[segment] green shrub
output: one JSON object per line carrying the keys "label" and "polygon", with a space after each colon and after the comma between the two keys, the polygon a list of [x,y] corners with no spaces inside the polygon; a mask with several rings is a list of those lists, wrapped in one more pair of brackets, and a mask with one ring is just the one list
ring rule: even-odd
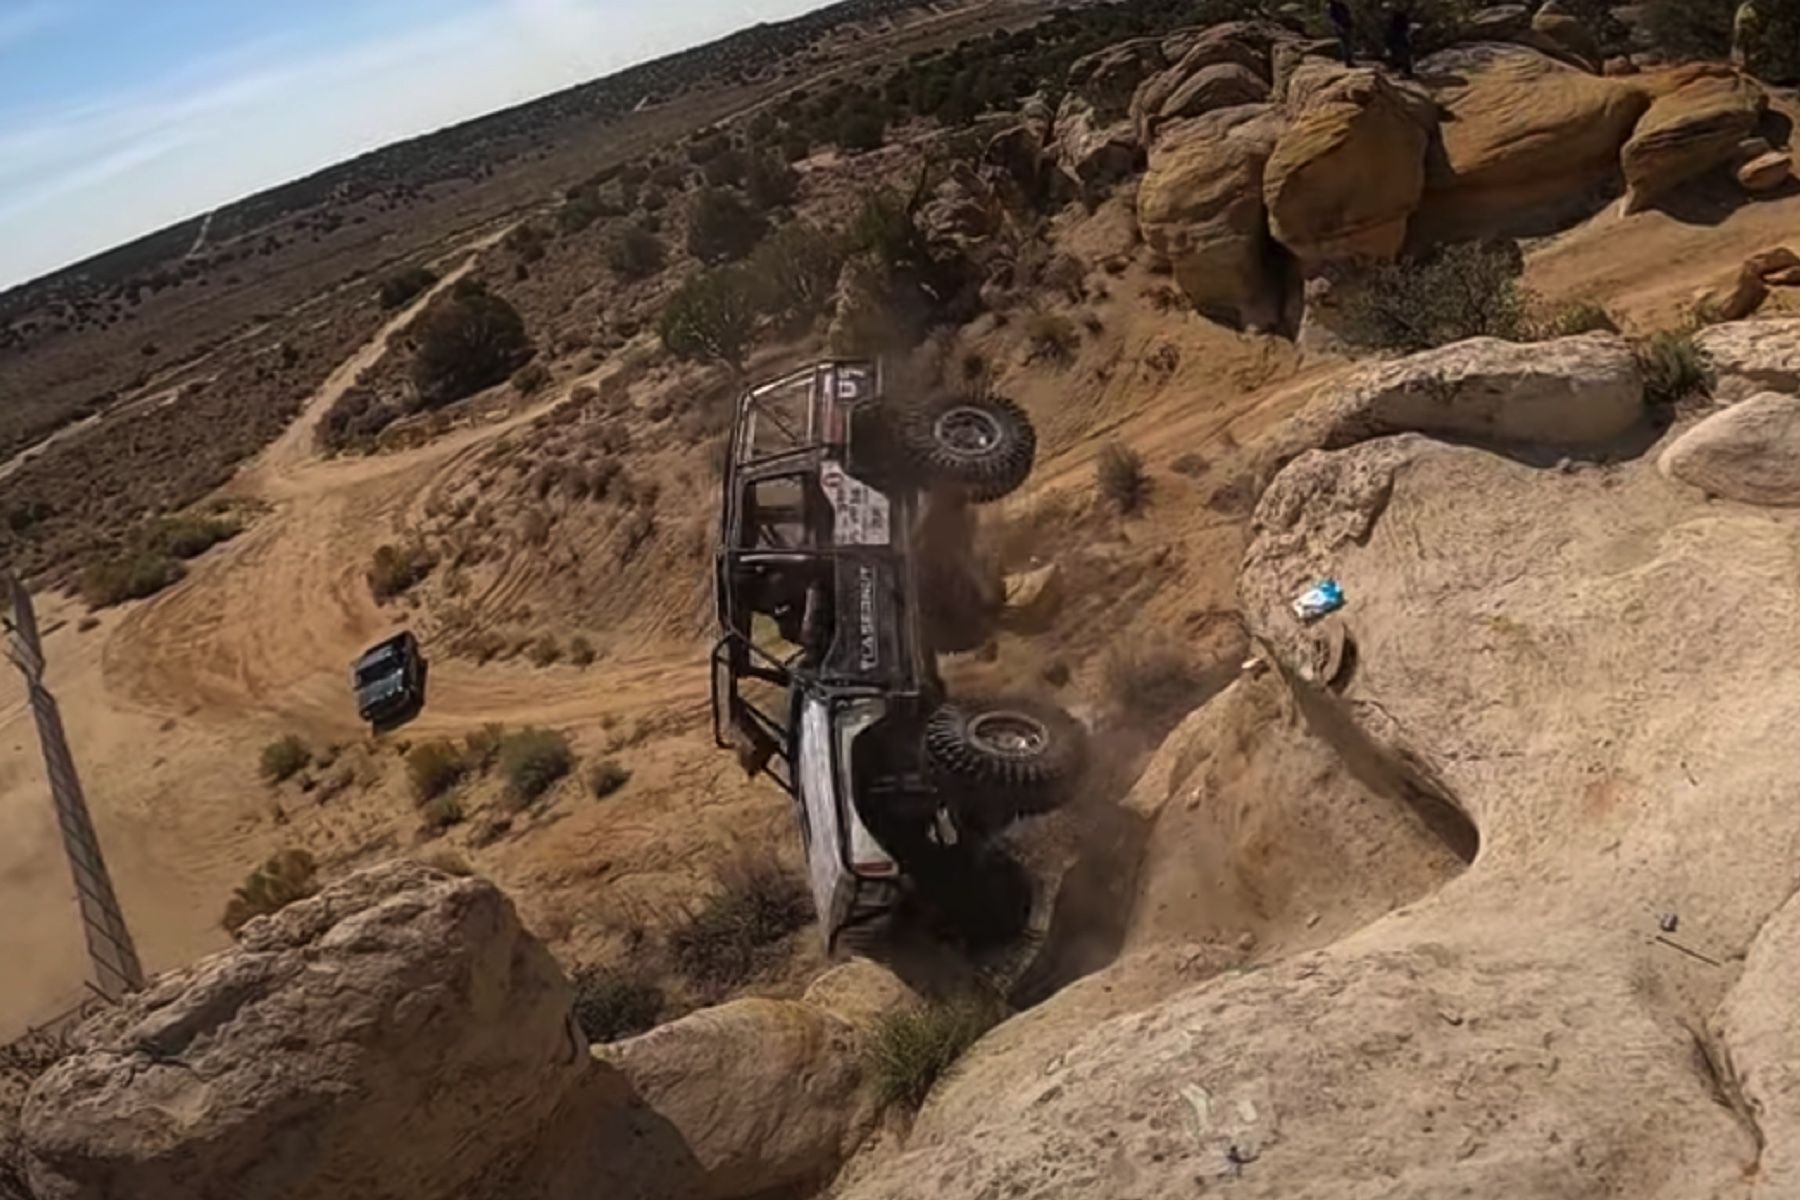
{"label": "green shrub", "polygon": [[180,559],[193,559],[218,543],[228,540],[241,532],[242,526],[235,521],[218,517],[195,515],[180,515],[157,518],[147,523],[135,536],[137,542],[152,553],[163,554]]}
{"label": "green shrub", "polygon": [[1669,407],[1708,390],[1708,364],[1691,331],[1665,331],[1653,335],[1637,346],[1637,357],[1644,377],[1646,402],[1652,406]]}
{"label": "green shrub", "polygon": [[772,862],[748,859],[729,864],[718,876],[718,889],[670,932],[669,945],[678,968],[697,986],[710,991],[729,989],[747,980],[760,966],[770,948],[811,921],[811,906],[804,885]]}
{"label": "green shrub", "polygon": [[422,401],[428,406],[448,404],[506,380],[528,358],[529,344],[523,320],[512,305],[478,285],[463,281],[447,295],[436,298],[417,321],[411,333],[415,346],[411,375]]}
{"label": "green shrub", "polygon": [[264,779],[272,783],[283,782],[305,768],[312,761],[312,754],[306,743],[296,735],[290,734],[265,745],[260,756],[260,770]]}
{"label": "green shrub", "polygon": [[1138,512],[1149,495],[1150,482],[1142,456],[1135,450],[1113,441],[1102,448],[1096,466],[1096,477],[1100,493],[1123,514],[1129,515]]}
{"label": "green shrub", "polygon": [[734,368],[740,366],[751,342],[756,320],[755,295],[750,275],[739,268],[730,268],[700,273],[686,280],[666,305],[659,320],[659,332],[665,348],[679,357],[696,360],[721,362]]}
{"label": "green shrub", "polygon": [[227,932],[235,934],[254,917],[278,912],[289,904],[314,894],[317,890],[316,863],[310,854],[300,849],[290,849],[274,855],[246,877],[227,904],[221,923]]}
{"label": "green shrub", "polygon": [[400,270],[383,279],[378,289],[378,299],[382,308],[392,310],[403,306],[435,285],[438,278],[436,274],[422,266],[412,266]]}
{"label": "green shrub", "polygon": [[760,310],[791,319],[812,317],[825,309],[832,300],[843,263],[843,251],[835,240],[807,222],[793,221],[759,246],[747,266],[754,291],[754,306]]}
{"label": "green shrub", "polygon": [[727,146],[704,162],[702,173],[707,183],[714,186],[742,186],[749,168],[749,162],[745,154],[735,147]]}
{"label": "green shrub", "polygon": [[664,999],[661,990],[652,982],[615,969],[591,968],[577,973],[574,978],[574,1014],[585,1036],[593,1043],[609,1043],[647,1031],[655,1026],[662,1010]]}
{"label": "green shrub", "polygon": [[1366,347],[1411,353],[1478,336],[1518,340],[1528,335],[1530,296],[1519,283],[1517,257],[1505,249],[1471,242],[1445,247],[1430,258],[1383,264],[1367,272],[1352,288],[1340,307],[1346,337]]}
{"label": "green shrub", "polygon": [[791,204],[799,193],[799,175],[782,159],[763,155],[757,157],[749,166],[745,183],[745,189],[752,202],[765,210]]}
{"label": "green shrub", "polygon": [[416,800],[422,804],[435,799],[447,792],[461,779],[467,769],[466,761],[453,744],[441,739],[417,743],[407,754],[407,772]]}
{"label": "green shrub", "polygon": [[873,1081],[879,1101],[885,1105],[899,1105],[909,1109],[919,1109],[933,1087],[978,1039],[995,1025],[1000,1015],[995,1004],[969,1000],[947,1003],[935,1003],[883,1016],[865,1053],[867,1074]]}
{"label": "green shrub", "polygon": [[605,798],[625,786],[631,778],[631,772],[615,759],[605,759],[593,765],[588,773],[588,784],[595,798]]}
{"label": "green shrub", "polygon": [[570,771],[573,758],[567,739],[559,732],[531,727],[505,735],[500,744],[498,762],[511,799],[518,805],[530,804]]}
{"label": "green shrub", "polygon": [[636,280],[650,277],[663,269],[666,259],[665,249],[661,241],[640,225],[632,224],[623,229],[608,247],[608,265],[615,274],[626,280]]}
{"label": "green shrub", "polygon": [[411,542],[400,546],[385,544],[377,548],[366,576],[372,595],[378,603],[384,603],[404,593],[426,577],[436,567],[436,559],[422,542]]}
{"label": "green shrub", "polygon": [[735,192],[709,186],[698,193],[689,216],[687,242],[688,251],[703,263],[714,264],[737,261],[748,255],[766,233],[766,223],[760,215],[752,211]]}
{"label": "green shrub", "polygon": [[836,126],[835,140],[842,150],[853,153],[870,151],[878,148],[884,143],[886,135],[886,122],[880,113],[865,108],[845,112]]}

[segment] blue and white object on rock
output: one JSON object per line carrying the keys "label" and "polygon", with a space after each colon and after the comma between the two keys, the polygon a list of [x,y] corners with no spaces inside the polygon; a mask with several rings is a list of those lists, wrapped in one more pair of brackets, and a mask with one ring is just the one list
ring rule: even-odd
{"label": "blue and white object on rock", "polygon": [[1332,578],[1326,578],[1308,589],[1295,599],[1292,606],[1297,617],[1304,622],[1316,621],[1344,606],[1345,598],[1342,587],[1338,581]]}

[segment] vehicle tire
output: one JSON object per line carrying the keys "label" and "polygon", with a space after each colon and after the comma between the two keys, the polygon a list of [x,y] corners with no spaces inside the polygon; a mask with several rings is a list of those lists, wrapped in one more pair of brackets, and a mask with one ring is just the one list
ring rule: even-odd
{"label": "vehicle tire", "polygon": [[971,501],[982,504],[1003,498],[1022,485],[1031,472],[1035,457],[1036,435],[1027,415],[1016,403],[1001,397],[943,396],[908,410],[901,421],[901,441],[909,458],[924,475],[928,485],[955,485],[965,488]]}
{"label": "vehicle tire", "polygon": [[1023,698],[951,702],[940,707],[927,721],[924,739],[927,760],[934,773],[956,793],[955,806],[991,829],[1014,817],[1036,815],[1061,806],[1085,761],[1086,733],[1080,724],[1056,707]]}

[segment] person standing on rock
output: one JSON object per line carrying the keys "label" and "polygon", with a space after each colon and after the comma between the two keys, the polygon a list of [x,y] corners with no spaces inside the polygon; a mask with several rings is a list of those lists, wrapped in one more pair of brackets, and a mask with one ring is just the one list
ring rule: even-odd
{"label": "person standing on rock", "polygon": [[1327,9],[1329,21],[1338,40],[1344,63],[1347,67],[1354,67],[1354,23],[1353,16],[1345,0],[1330,0]]}
{"label": "person standing on rock", "polygon": [[1734,16],[1731,49],[1731,62],[1740,71],[1750,71],[1753,44],[1757,41],[1760,33],[1761,17],[1753,0],[1746,0],[1737,9]]}
{"label": "person standing on rock", "polygon": [[1413,22],[1407,7],[1402,4],[1390,9],[1386,31],[1385,41],[1389,65],[1403,76],[1411,78],[1413,74]]}

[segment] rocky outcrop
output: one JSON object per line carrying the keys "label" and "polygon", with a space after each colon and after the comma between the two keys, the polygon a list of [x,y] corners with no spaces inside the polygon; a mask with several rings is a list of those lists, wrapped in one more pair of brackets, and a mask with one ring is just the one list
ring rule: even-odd
{"label": "rocky outcrop", "polygon": [[1659,464],[1664,473],[1713,495],[1752,504],[1776,506],[1800,506],[1800,397],[1775,393],[1763,393],[1706,418],[1683,434],[1663,452]]}
{"label": "rocky outcrop", "polygon": [[1694,311],[1709,322],[1736,322],[1751,315],[1758,310],[1768,297],[1771,283],[1787,279],[1788,273],[1800,269],[1800,256],[1785,247],[1774,247],[1747,258],[1727,279],[1699,291],[1694,298]]}
{"label": "rocky outcrop", "polygon": [[679,1191],[657,1193],[706,1200],[750,1197],[828,1178],[874,1123],[878,1108],[861,1072],[861,1041],[854,1025],[811,1004],[749,998],[703,1010],[632,1039],[595,1049],[596,1056],[627,1079],[636,1095],[675,1131],[694,1159]]}
{"label": "rocky outcrop", "polygon": [[[1152,146],[1160,128],[1168,122],[1235,105],[1262,102],[1268,98],[1271,41],[1256,22],[1236,22],[1217,26],[1174,45],[1182,50],[1173,66],[1144,80],[1132,100],[1131,113],[1135,129],[1144,146]],[[1164,39],[1165,54],[1172,48],[1171,40]]]}
{"label": "rocky outcrop", "polygon": [[1762,1146],[1755,1175],[1753,1200],[1771,1200],[1800,1193],[1800,1012],[1792,1002],[1800,983],[1800,902],[1791,899],[1762,928],[1749,950],[1739,978],[1709,1024],[1709,1032],[1718,1048],[1724,1075],[1754,1119]]}
{"label": "rocky outcrop", "polygon": [[936,187],[920,207],[916,223],[934,251],[963,252],[993,235],[999,229],[1003,216],[999,201],[990,187],[965,163],[960,163]]}
{"label": "rocky outcrop", "polygon": [[1626,213],[1640,211],[1685,183],[1734,161],[1739,144],[1756,129],[1767,100],[1758,85],[1726,69],[1695,73],[1693,78],[1677,89],[1655,99],[1622,150],[1621,161],[1628,189],[1624,204]]}
{"label": "rocky outcrop", "polygon": [[1361,369],[1339,383],[1329,384],[1281,434],[1280,457],[1289,458],[1307,448],[1336,449],[1384,435],[1413,431],[1501,443],[1576,446],[1604,444],[1633,428],[1644,417],[1642,376],[1632,346],[1616,334],[1594,333],[1537,344],[1519,344],[1489,338],[1475,339]]}
{"label": "rocky outcrop", "polygon": [[1533,25],[1533,14],[1529,6],[1522,4],[1502,4],[1488,7],[1473,14],[1464,25],[1466,40],[1476,42],[1491,42],[1512,41],[1528,34]]}
{"label": "rocky outcrop", "polygon": [[1150,157],[1149,169],[1138,191],[1138,221],[1148,247],[1172,268],[1175,279],[1199,311],[1213,319],[1241,327],[1270,328],[1280,319],[1280,285],[1272,271],[1263,202],[1263,173],[1281,127],[1278,116],[1264,105],[1225,110],[1169,126]]}
{"label": "rocky outcrop", "polygon": [[1021,104],[1017,121],[998,130],[991,136],[983,154],[983,165],[998,170],[1000,178],[1008,182],[1019,202],[1035,202],[1043,193],[1054,170],[1055,162],[1052,147],[1053,112],[1042,98],[1033,96]]}
{"label": "rocky outcrop", "polygon": [[1422,60],[1418,68],[1442,110],[1441,141],[1429,164],[1425,196],[1414,229],[1428,241],[1492,235],[1497,232],[1525,232],[1593,207],[1592,194],[1617,179],[1619,150],[1649,103],[1640,91],[1619,81],[1596,77],[1522,46],[1487,43],[1452,48]]}
{"label": "rocky outcrop", "polygon": [[1800,394],[1800,319],[1786,318],[1717,324],[1701,330],[1694,339],[1712,371],[1714,397],[1725,402],[1738,402],[1765,391]]}
{"label": "rocky outcrop", "polygon": [[1059,166],[1091,202],[1107,189],[1137,171],[1143,161],[1143,146],[1132,119],[1132,100],[1145,79],[1166,66],[1158,40],[1145,38],[1119,43],[1078,60],[1068,69],[1068,89],[1056,114],[1054,133]]}
{"label": "rocky outcrop", "polygon": [[1333,262],[1379,260],[1393,257],[1405,241],[1408,222],[1422,195],[1428,127],[1421,122],[1417,105],[1377,71],[1342,71],[1320,86],[1303,88],[1298,75],[1290,86],[1288,108],[1295,114],[1280,135],[1264,170],[1263,193],[1272,232],[1310,270]]}
{"label": "rocky outcrop", "polygon": [[1599,45],[1584,21],[1562,10],[1554,1],[1550,0],[1532,16],[1530,26],[1531,32],[1544,48],[1591,71],[1598,70],[1603,61]]}
{"label": "rocky outcrop", "polygon": [[473,1195],[473,1183],[532,1146],[537,1131],[588,1069],[585,1041],[571,1022],[569,987],[544,947],[522,929],[509,901],[486,880],[451,877],[410,863],[365,871],[243,929],[238,947],[171,975],[79,1031],[79,1051],[40,1078],[28,1098],[24,1122],[35,1186],[44,1200],[243,1200],[334,1200],[346,1196],[423,1200]]}
{"label": "rocky outcrop", "polygon": [[1790,182],[1793,177],[1793,156],[1787,152],[1770,150],[1751,158],[1736,168],[1736,179],[1744,189],[1753,193],[1763,193],[1773,191]]}

